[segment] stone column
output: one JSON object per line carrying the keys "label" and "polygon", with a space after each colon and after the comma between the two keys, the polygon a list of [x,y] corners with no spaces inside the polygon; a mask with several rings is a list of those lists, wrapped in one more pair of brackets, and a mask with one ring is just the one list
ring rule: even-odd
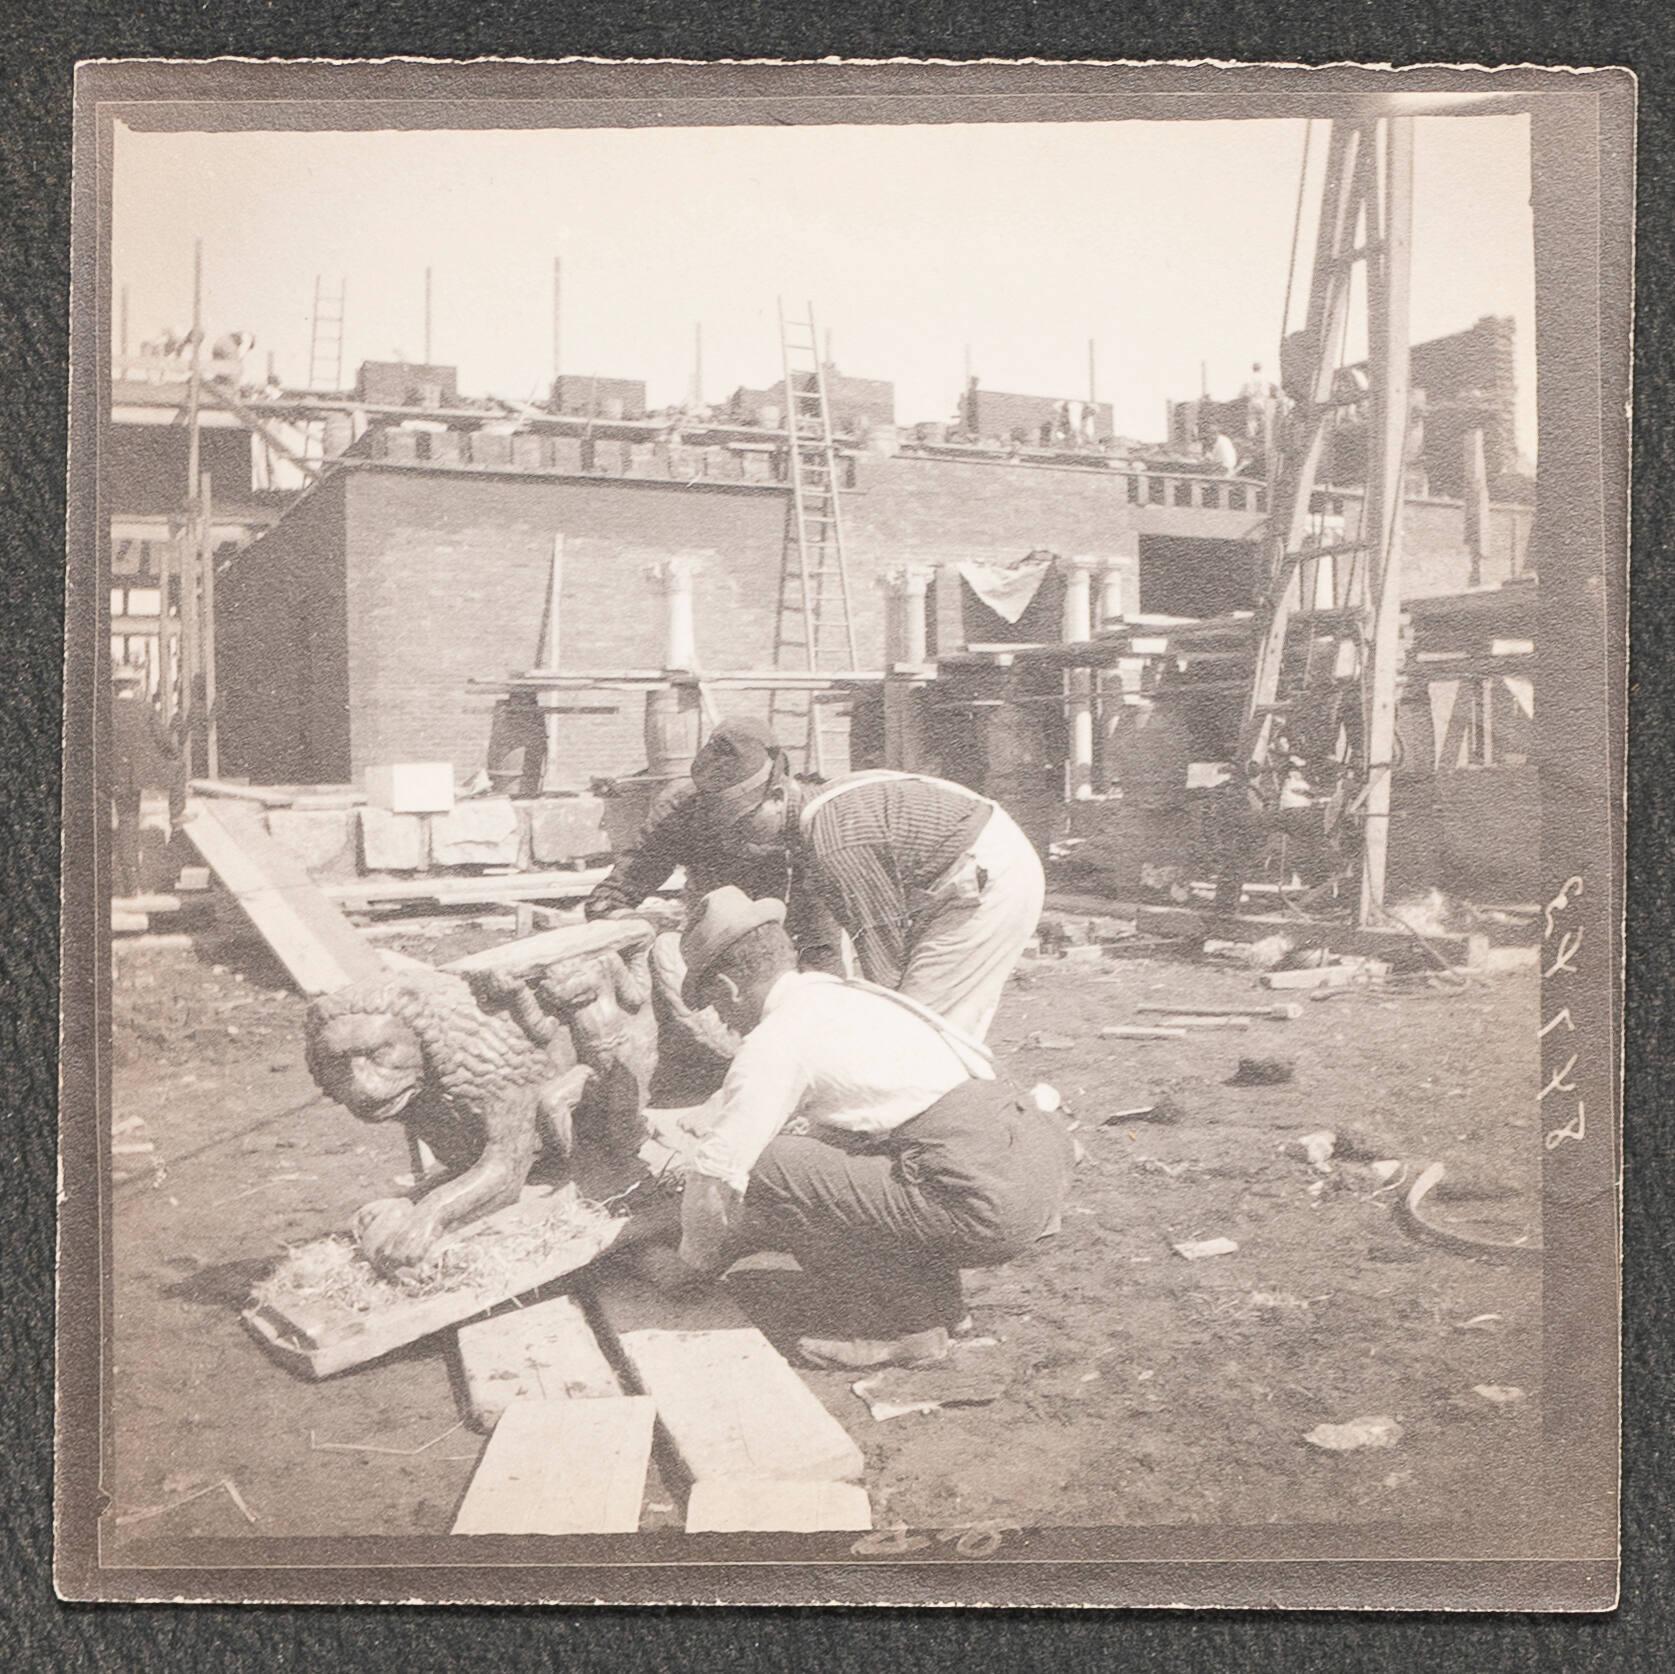
{"label": "stone column", "polygon": [[[1077,800],[1093,797],[1093,684],[1091,668],[1070,668],[1066,674],[1066,696],[1069,725],[1070,754],[1066,766],[1066,793]],[[1065,587],[1062,637],[1066,643],[1086,642],[1093,637],[1091,580],[1099,561],[1088,557],[1072,557],[1060,561]]]}
{"label": "stone column", "polygon": [[[680,777],[689,771],[698,746],[701,719],[700,694],[691,682],[651,689],[646,693],[645,732],[648,771],[653,778]],[[665,640],[663,667],[671,673],[692,672],[697,664],[693,602],[693,578],[702,566],[692,555],[676,555],[647,566],[645,575],[663,589],[665,608]]]}
{"label": "stone column", "polygon": [[700,561],[692,555],[676,555],[647,566],[645,574],[663,590],[665,602],[665,646],[663,663],[664,669],[690,671],[697,666],[693,601],[693,578],[701,567]]}
{"label": "stone column", "polygon": [[926,621],[927,590],[936,573],[932,566],[910,563],[891,568],[879,575],[878,584],[885,594],[886,642],[883,699],[886,767],[915,772],[925,767],[927,759],[918,681],[895,670],[922,668],[928,660]]}

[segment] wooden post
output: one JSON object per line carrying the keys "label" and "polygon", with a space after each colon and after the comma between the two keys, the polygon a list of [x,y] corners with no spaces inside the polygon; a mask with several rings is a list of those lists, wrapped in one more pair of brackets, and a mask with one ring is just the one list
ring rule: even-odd
{"label": "wooden post", "polygon": [[[561,643],[561,596],[563,576],[564,534],[554,533],[546,607],[539,651],[540,663],[544,669],[556,672],[560,665]],[[561,693],[544,694],[546,749],[544,789],[556,788],[559,772],[561,716],[559,710]]]}
{"label": "wooden post", "polygon": [[1409,300],[1412,228],[1413,118],[1392,116],[1385,123],[1382,251],[1369,265],[1368,285],[1370,366],[1374,406],[1369,438],[1367,519],[1369,596],[1373,611],[1366,725],[1367,782],[1360,918],[1365,926],[1382,916],[1388,847],[1397,683],[1400,659],[1401,547],[1406,447],[1410,420]]}
{"label": "wooden post", "polygon": [[1470,555],[1469,586],[1481,586],[1484,562],[1488,555],[1490,540],[1490,507],[1483,432],[1482,427],[1472,427],[1463,438],[1462,487],[1465,544]]}
{"label": "wooden post", "polygon": [[[1067,794],[1074,799],[1092,798],[1094,749],[1093,734],[1092,669],[1072,668],[1065,672],[1070,739],[1070,755],[1067,764]],[[1060,562],[1065,584],[1062,638],[1067,643],[1085,642],[1093,637],[1091,582],[1097,560],[1087,557],[1073,557]]]}
{"label": "wooden post", "polygon": [[205,750],[206,771],[210,779],[219,779],[218,731],[216,714],[215,613],[215,547],[212,516],[212,474],[206,470],[201,477],[200,509],[202,614],[200,648],[204,686]]}

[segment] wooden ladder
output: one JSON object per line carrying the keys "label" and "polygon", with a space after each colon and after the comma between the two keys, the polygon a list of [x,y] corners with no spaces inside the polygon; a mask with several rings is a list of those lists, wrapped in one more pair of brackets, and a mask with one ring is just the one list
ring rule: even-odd
{"label": "wooden ladder", "polygon": [[[782,300],[779,313],[784,381],[787,470],[793,493],[787,519],[776,620],[775,667],[821,672],[856,668],[857,653],[843,538],[843,523],[826,378],[811,303],[804,319],[787,319]],[[807,769],[824,776],[848,746],[846,725],[816,691],[774,690],[770,699],[770,722],[778,738],[786,731],[799,731]]]}

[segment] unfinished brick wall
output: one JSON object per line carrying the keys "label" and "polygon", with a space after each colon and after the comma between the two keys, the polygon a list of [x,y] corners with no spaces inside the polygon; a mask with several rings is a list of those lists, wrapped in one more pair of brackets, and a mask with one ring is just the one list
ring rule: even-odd
{"label": "unfinished brick wall", "polygon": [[[555,532],[565,534],[560,662],[570,670],[655,669],[663,661],[663,600],[646,568],[677,553],[702,555],[695,607],[698,647],[706,668],[734,669],[769,666],[786,502],[782,492],[616,481],[592,482],[529,474],[362,469],[350,476],[348,511],[350,678],[355,695],[353,765],[356,775],[375,760],[448,758],[463,776],[483,765],[493,699],[468,695],[467,682],[535,666]],[[637,694],[576,694],[573,703],[619,703],[617,715],[567,717],[560,777],[569,786],[643,766],[643,701]]]}
{"label": "unfinished brick wall", "polygon": [[[663,600],[646,568],[674,554],[702,555],[694,608],[700,657],[711,670],[771,667],[789,492],[715,480],[565,477],[554,468],[519,470],[424,464],[349,465],[295,505],[269,535],[237,556],[218,599],[225,771],[268,782],[357,781],[370,763],[395,759],[449,759],[463,778],[483,766],[493,698],[469,696],[467,682],[536,665],[554,532],[566,535],[560,661],[570,670],[660,667],[663,655]],[[860,666],[881,666],[884,610],[878,575],[901,562],[1007,561],[1037,549],[1108,559],[1124,574],[1124,609],[1157,608],[1138,597],[1137,533],[1163,521],[1219,535],[1231,513],[1131,505],[1121,473],[906,456],[861,455],[844,501],[851,594]],[[567,717],[558,782],[580,789],[595,775],[631,772],[644,763],[642,697],[594,693],[570,701],[617,704],[616,714]],[[1468,577],[1460,506],[1423,501],[1409,506],[1404,592],[1414,595],[1461,590]],[[1491,583],[1511,567],[1510,542],[1527,540],[1527,509],[1495,508]],[[765,715],[766,694],[726,697],[726,711]]]}
{"label": "unfinished brick wall", "polygon": [[344,781],[350,777],[350,688],[345,606],[343,478],[338,477],[296,502],[264,538],[235,554],[218,579],[216,606],[220,765],[223,774],[269,784]]}

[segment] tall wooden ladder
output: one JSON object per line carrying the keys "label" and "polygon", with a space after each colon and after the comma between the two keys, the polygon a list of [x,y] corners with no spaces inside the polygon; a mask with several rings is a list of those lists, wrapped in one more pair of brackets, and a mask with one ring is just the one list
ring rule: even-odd
{"label": "tall wooden ladder", "polygon": [[[826,377],[811,303],[804,319],[788,319],[781,300],[779,314],[784,379],[787,470],[793,492],[787,518],[776,623],[775,668],[784,671],[832,672],[856,668],[857,652],[844,550],[842,513]],[[770,724],[782,742],[798,736],[807,769],[825,775],[847,749],[847,727],[831,704],[820,702],[816,690],[774,689],[770,701]]]}
{"label": "tall wooden ladder", "polygon": [[[1360,917],[1374,923],[1382,912],[1397,685],[1400,671],[1400,530],[1410,403],[1407,332],[1412,160],[1411,118],[1332,122],[1302,355],[1306,381],[1272,468],[1264,589],[1256,614],[1257,653],[1241,739],[1241,758],[1253,777],[1284,780],[1286,756],[1309,735],[1315,760],[1335,753],[1342,769],[1340,816],[1363,822]],[[1322,459],[1330,435],[1354,409],[1365,420],[1366,478],[1358,529],[1326,532],[1319,510]],[[1359,266],[1365,274],[1369,354],[1364,374],[1345,365],[1353,276]]]}
{"label": "tall wooden ladder", "polygon": [[[346,312],[346,280],[340,279],[335,290],[327,287],[322,276],[316,275],[311,318],[308,387],[312,392],[340,393],[343,387],[342,378],[344,331]],[[303,454],[312,463],[323,463],[325,454],[325,426],[323,420],[309,420],[305,427]]]}

